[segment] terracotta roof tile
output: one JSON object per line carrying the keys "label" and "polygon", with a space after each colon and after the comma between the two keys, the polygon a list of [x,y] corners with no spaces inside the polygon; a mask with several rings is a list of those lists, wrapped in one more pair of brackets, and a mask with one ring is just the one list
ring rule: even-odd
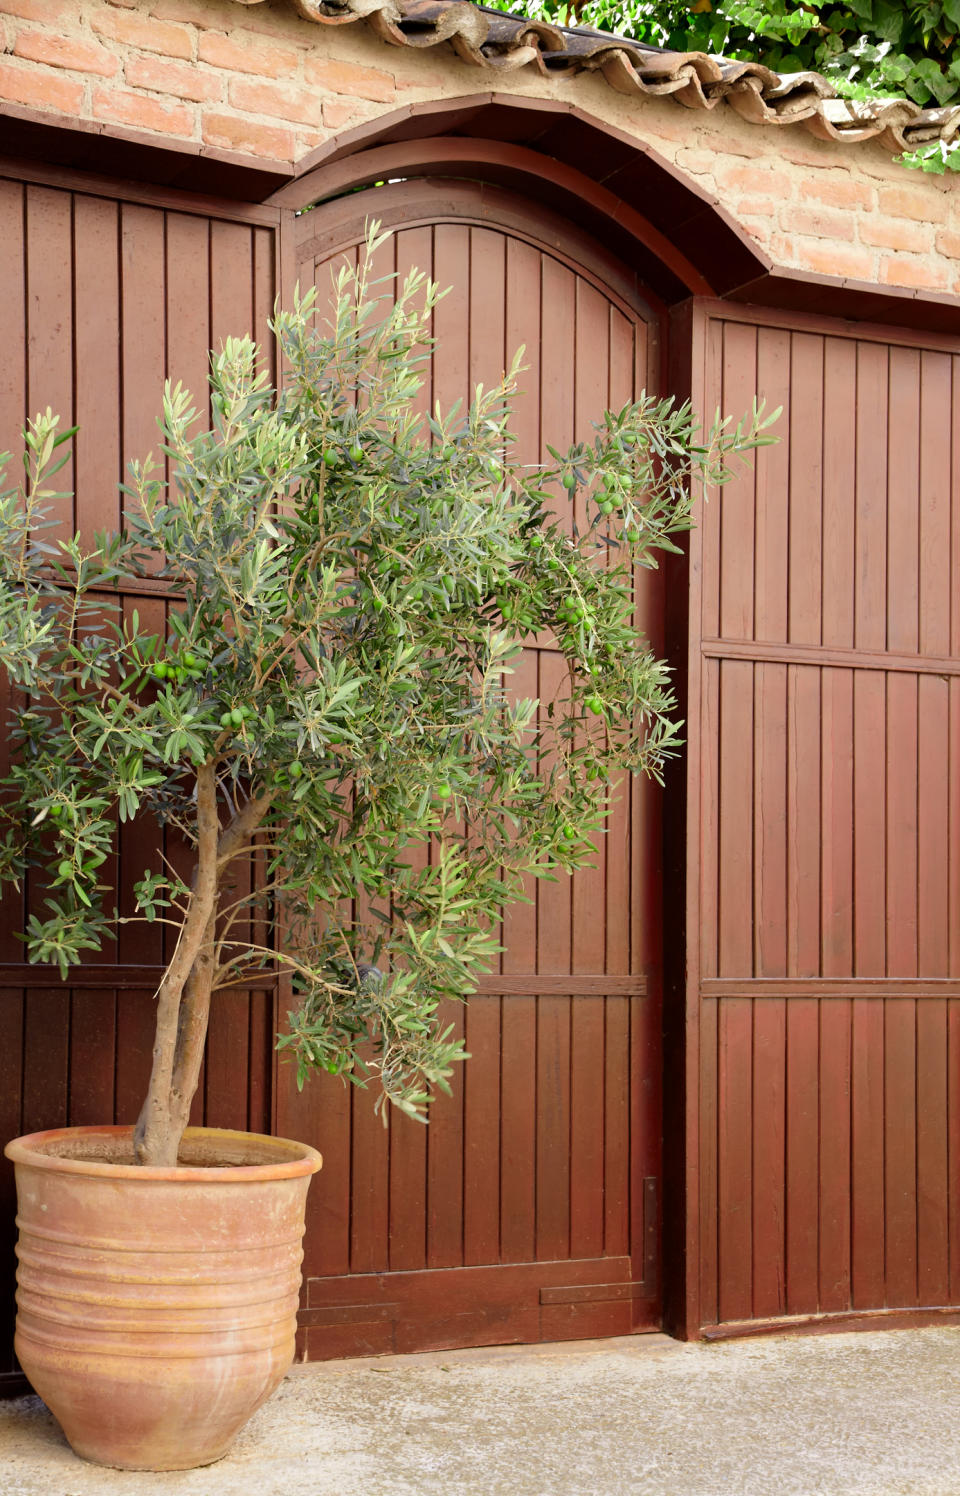
{"label": "terracotta roof tile", "polygon": [[[813,71],[779,75],[758,62],[735,62],[700,52],[684,53],[664,51],[589,28],[568,28],[484,8],[467,0],[291,0],[302,17],[327,26],[364,22],[384,41],[396,46],[426,48],[448,42],[464,62],[491,71],[512,71],[532,66],[544,74],[598,72],[615,91],[637,97],[670,95],[689,108],[711,110],[723,99],[752,123],[778,125],[799,123],[817,137],[850,142],[878,139],[893,151],[911,150],[938,139],[948,144],[960,134],[960,107],[926,110],[908,100],[855,102],[839,98],[831,82]],[[236,0],[251,6],[263,0]]]}

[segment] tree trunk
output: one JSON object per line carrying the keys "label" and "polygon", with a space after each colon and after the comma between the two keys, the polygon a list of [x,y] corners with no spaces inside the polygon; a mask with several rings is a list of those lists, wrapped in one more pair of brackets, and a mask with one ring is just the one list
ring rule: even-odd
{"label": "tree trunk", "polygon": [[[197,771],[197,859],[190,902],[175,951],[159,987],[156,1030],[149,1087],[134,1133],[134,1152],[139,1164],[157,1167],[175,1167],[186,1120],[181,1099],[174,1096],[174,1076],[179,1036],[184,1027],[195,1027],[189,1005],[182,1013],[183,1005],[203,996],[200,987],[191,992],[191,979],[215,921],[218,881],[218,825],[215,766],[208,762]],[[193,1093],[185,1099],[187,1115]]]}
{"label": "tree trunk", "polygon": [[221,872],[229,861],[254,835],[269,807],[272,795],[268,792],[245,803],[221,834],[217,809],[215,764],[202,765],[197,774],[197,860],[189,905],[175,953],[160,984],[152,1069],[148,1092],[134,1132],[134,1149],[138,1164],[175,1168],[184,1130],[187,1125],[203,1057],[215,970],[215,934]]}

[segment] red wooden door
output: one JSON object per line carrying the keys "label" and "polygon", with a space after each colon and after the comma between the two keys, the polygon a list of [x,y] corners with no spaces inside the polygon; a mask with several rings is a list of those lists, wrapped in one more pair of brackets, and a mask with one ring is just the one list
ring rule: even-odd
{"label": "red wooden door", "polygon": [[[456,1077],[453,1097],[437,1101],[428,1129],[394,1113],[386,1130],[372,1112],[373,1097],[323,1075],[298,1095],[285,1066],[278,1076],[276,1128],[318,1145],[325,1165],[311,1194],[306,1253],[305,1353],[309,1358],[473,1344],[586,1337],[659,1326],[657,1255],[660,1148],[659,830],[656,799],[646,785],[624,783],[594,870],[531,890],[532,905],[517,907],[507,920],[501,966],[470,1004],[451,1013],[472,1056]],[[590,420],[656,383],[658,317],[627,272],[568,224],[497,189],[435,180],[388,185],[314,209],[297,220],[297,277],[328,295],[332,266],[357,253],[367,214],[396,229],[376,269],[383,274],[418,266],[451,290],[435,313],[432,380],[421,399],[448,406],[481,382],[496,380],[516,347],[526,346],[526,366],[514,427],[527,462],[591,433]],[[560,656],[546,644],[527,652],[514,680],[519,694],[549,699],[561,682]],[[638,624],[656,643],[660,634],[660,577],[646,573],[637,593]]]}
{"label": "red wooden door", "polygon": [[960,1199],[956,1163],[960,1134],[960,612],[957,602],[960,514],[958,343],[955,339],[716,305],[704,307],[694,327],[699,406],[741,413],[756,391],[784,411],[774,445],[705,509],[692,543],[688,968],[700,1009],[700,1191],[699,1302],[690,1323],[713,1334],[804,1316],[853,1321],[866,1310],[915,1315],[934,1306],[960,1306]]}

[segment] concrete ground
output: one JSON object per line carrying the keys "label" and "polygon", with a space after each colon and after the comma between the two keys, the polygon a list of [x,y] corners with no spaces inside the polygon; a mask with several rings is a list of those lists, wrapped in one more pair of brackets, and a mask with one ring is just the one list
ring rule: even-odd
{"label": "concrete ground", "polygon": [[85,1464],[72,1454],[42,1403],[34,1397],[0,1405],[0,1493],[4,1496],[435,1496],[791,1496],[960,1496],[960,1327],[686,1345],[655,1336],[533,1348],[506,1348],[318,1364],[294,1370],[219,1465],[191,1472],[161,1475],[123,1473]]}

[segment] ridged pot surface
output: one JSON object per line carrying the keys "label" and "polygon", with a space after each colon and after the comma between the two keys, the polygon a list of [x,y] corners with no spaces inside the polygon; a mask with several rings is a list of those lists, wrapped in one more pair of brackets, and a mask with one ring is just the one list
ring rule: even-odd
{"label": "ridged pot surface", "polygon": [[96,1463],[128,1469],[173,1470],[211,1463],[224,1455],[238,1431],[276,1387],[293,1360],[307,1187],[322,1160],[314,1149],[285,1139],[213,1129],[187,1129],[176,1169],[142,1168],[134,1164],[131,1127],[57,1129],[16,1139],[4,1149],[15,1165],[18,1192],[17,1355],[33,1386],[54,1414],[76,1453]]}

